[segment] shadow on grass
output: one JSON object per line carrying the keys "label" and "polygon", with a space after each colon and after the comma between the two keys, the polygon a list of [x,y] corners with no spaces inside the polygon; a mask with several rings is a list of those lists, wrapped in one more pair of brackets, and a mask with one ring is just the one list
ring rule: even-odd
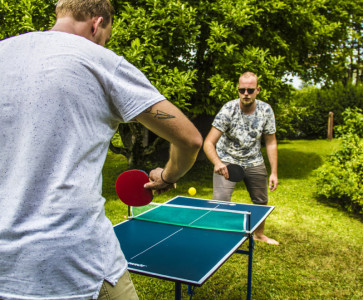
{"label": "shadow on grass", "polygon": [[[351,207],[349,209],[346,207],[343,199],[330,199],[320,196],[315,196],[315,199],[320,203],[324,205],[338,210],[345,213],[349,218],[353,218],[363,223],[363,215],[361,211],[362,211],[362,206],[358,205],[359,204],[352,205],[349,203]],[[350,202],[350,200],[346,198],[345,202]]]}
{"label": "shadow on grass", "polygon": [[[279,178],[284,179],[300,179],[308,177],[312,172],[323,164],[322,158],[318,155],[313,153],[309,153],[298,151],[286,149],[280,149],[278,152],[278,174]],[[265,158],[266,164],[269,168],[267,159]]]}
{"label": "shadow on grass", "polygon": [[[316,154],[311,152],[307,152],[299,151],[288,149],[279,149],[278,154],[278,177],[282,179],[300,179],[308,177],[312,172],[323,164],[323,160],[320,156]],[[197,161],[191,170],[187,173],[187,178],[192,181],[196,180],[202,183],[203,181],[208,182],[212,180],[213,170],[213,166],[205,157],[205,159]],[[270,174],[270,168],[266,152],[264,147],[262,150],[267,169]]]}

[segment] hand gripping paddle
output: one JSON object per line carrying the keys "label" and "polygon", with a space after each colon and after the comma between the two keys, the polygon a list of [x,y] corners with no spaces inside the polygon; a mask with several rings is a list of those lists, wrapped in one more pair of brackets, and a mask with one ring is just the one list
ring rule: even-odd
{"label": "hand gripping paddle", "polygon": [[239,182],[243,180],[245,176],[244,168],[236,164],[230,164],[228,165],[227,166],[229,176],[228,180],[234,182]]}
{"label": "hand gripping paddle", "polygon": [[153,195],[151,189],[145,189],[144,184],[149,182],[149,178],[146,172],[139,170],[129,170],[124,172],[119,175],[116,181],[116,192],[121,201],[126,204],[130,206],[143,206],[148,204],[152,201]]}

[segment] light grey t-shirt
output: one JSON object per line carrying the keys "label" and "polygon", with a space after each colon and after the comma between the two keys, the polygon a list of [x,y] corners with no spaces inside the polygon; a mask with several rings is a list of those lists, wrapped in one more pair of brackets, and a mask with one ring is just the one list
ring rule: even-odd
{"label": "light grey t-shirt", "polygon": [[227,162],[244,166],[256,166],[263,163],[263,157],[261,153],[261,138],[263,134],[272,134],[276,132],[274,113],[270,105],[262,101],[256,100],[256,110],[250,115],[244,114],[241,109],[239,103],[239,98],[226,103],[216,116],[212,124],[217,129],[223,133],[216,146],[217,153],[219,157],[223,162]]}
{"label": "light grey t-shirt", "polygon": [[103,281],[115,284],[128,267],[121,249],[123,241],[119,244],[110,221],[105,215],[101,172],[106,156],[109,142],[119,123],[129,121],[149,107],[165,98],[155,89],[144,75],[122,57],[80,36],[53,31],[30,33],[0,41],[0,247],[0,299],[96,299]]}

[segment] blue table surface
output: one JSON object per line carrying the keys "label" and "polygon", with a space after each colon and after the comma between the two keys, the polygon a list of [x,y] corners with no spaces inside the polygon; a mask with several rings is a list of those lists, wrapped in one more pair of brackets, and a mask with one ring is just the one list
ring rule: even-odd
{"label": "blue table surface", "polygon": [[[249,238],[241,233],[199,229],[131,219],[114,226],[115,232],[120,242],[121,248],[129,264],[128,269],[133,272],[188,284],[201,285],[245,242]],[[166,203],[175,205],[208,207],[213,208],[218,204],[218,208],[251,212],[251,233],[255,230],[262,221],[270,214],[274,207],[248,204],[233,203],[229,202],[223,203],[210,200],[177,196]]]}

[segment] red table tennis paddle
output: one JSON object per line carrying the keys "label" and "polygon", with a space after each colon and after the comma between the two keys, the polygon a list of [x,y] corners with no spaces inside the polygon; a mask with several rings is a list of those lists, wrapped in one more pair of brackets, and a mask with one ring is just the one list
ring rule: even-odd
{"label": "red table tennis paddle", "polygon": [[145,189],[144,184],[149,182],[149,178],[147,173],[141,170],[129,170],[124,172],[119,175],[116,181],[116,192],[121,201],[126,204],[130,206],[143,206],[148,204],[152,201],[153,195],[151,189]]}
{"label": "red table tennis paddle", "polygon": [[229,176],[228,180],[234,182],[239,182],[243,180],[245,176],[245,172],[243,168],[239,165],[235,164],[231,164],[227,165]]}

